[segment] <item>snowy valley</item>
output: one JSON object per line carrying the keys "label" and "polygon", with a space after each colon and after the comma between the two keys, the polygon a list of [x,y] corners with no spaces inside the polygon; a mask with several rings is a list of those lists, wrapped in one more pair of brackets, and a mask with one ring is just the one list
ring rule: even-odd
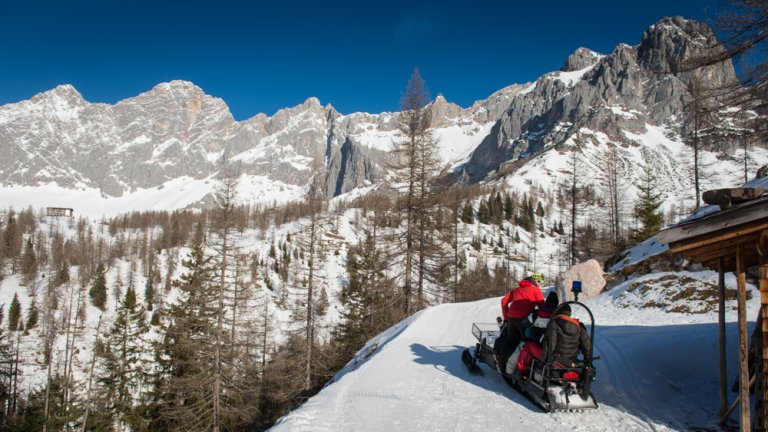
{"label": "snowy valley", "polygon": [[[402,129],[402,113],[342,113],[312,97],[302,105],[236,122],[223,102],[187,81],[172,81],[114,105],[87,103],[72,85],[60,86],[26,101],[0,106],[0,303],[3,307],[0,366],[6,411],[1,420],[15,430],[106,430],[210,430],[215,418],[225,430],[354,431],[433,430],[710,430],[718,421],[716,308],[705,299],[717,282],[717,273],[693,268],[645,242],[626,253],[643,225],[635,210],[649,190],[656,193],[663,227],[688,218],[697,206],[697,191],[754,184],[757,169],[768,164],[766,144],[750,138],[753,117],[723,104],[713,109],[718,126],[709,129],[694,155],[689,118],[691,72],[671,73],[674,65],[700,52],[715,35],[703,24],[674,16],[649,27],[638,46],[620,45],[607,55],[579,48],[560,69],[531,82],[511,85],[464,109],[439,96],[423,107],[434,152],[434,177],[418,203],[404,205],[403,167],[392,162],[409,136]],[[594,312],[598,377],[593,387],[600,409],[585,413],[546,414],[491,373],[473,377],[461,363],[461,350],[474,344],[471,323],[495,321],[501,296],[530,272],[543,272],[547,288],[560,287],[572,263],[599,259],[609,283],[605,291],[585,302]],[[700,78],[712,87],[734,79],[733,65],[725,62],[705,68]],[[748,317],[754,320],[760,305],[758,288],[751,284]],[[50,207],[73,209],[75,217],[50,216]],[[728,301],[729,334],[735,326],[735,302]],[[736,365],[735,338],[730,338],[729,365]],[[403,251],[416,243],[420,248],[406,258]],[[215,416],[207,407],[212,399],[220,409]],[[652,265],[638,265],[651,256],[659,259]]]}

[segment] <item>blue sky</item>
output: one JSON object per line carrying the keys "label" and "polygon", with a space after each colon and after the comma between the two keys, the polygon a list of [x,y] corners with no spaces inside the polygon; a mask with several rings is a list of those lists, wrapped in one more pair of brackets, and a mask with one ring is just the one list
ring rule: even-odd
{"label": "blue sky", "polygon": [[260,112],[270,115],[281,108],[297,105],[313,95],[344,114],[359,111],[376,113],[396,110],[413,68],[418,66],[433,97],[440,92],[449,100],[465,107],[508,85],[531,81],[547,72],[559,69],[569,54],[582,46],[607,54],[619,43],[638,44],[644,30],[663,16],[676,15],[702,20],[715,17],[721,5],[720,0],[647,0],[640,2],[606,1],[403,1],[235,1],[183,2],[132,0],[104,0],[93,2],[70,0],[1,0],[0,13],[0,105],[23,100],[60,84],[71,83],[90,102],[113,103],[151,89],[155,84],[176,79],[190,80],[209,94],[224,99],[237,120],[245,120]]}

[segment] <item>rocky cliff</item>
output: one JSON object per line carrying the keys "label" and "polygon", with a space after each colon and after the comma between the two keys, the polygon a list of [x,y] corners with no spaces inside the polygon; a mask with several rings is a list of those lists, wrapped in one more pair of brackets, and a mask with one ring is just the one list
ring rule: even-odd
{"label": "rocky cliff", "polygon": [[[668,126],[675,132],[684,127],[679,121],[685,105],[691,98],[688,87],[693,73],[674,74],[681,64],[692,56],[703,54],[706,47],[712,45],[715,36],[706,25],[678,17],[663,19],[645,31],[639,46],[618,45],[611,54],[603,56],[582,47],[569,57],[561,71],[548,74],[541,78],[525,92],[516,94],[491,133],[476,150],[465,169],[472,179],[480,180],[507,162],[526,158],[548,148],[561,145],[573,137],[577,143],[580,130],[604,132],[609,140],[620,143],[627,141],[625,132],[639,134],[645,131],[647,125]],[[735,79],[734,69],[729,62],[697,71],[703,84],[709,87],[716,87]]]}
{"label": "rocky cliff", "polygon": [[[344,115],[313,97],[296,107],[282,109],[270,117],[262,114],[241,122],[234,121],[224,101],[206,94],[191,82],[175,81],[160,84],[147,92],[113,105],[87,103],[72,86],[63,85],[25,101],[0,107],[0,184],[32,186],[53,183],[68,188],[96,188],[105,196],[117,196],[142,188],[155,188],[177,178],[204,179],[217,176],[228,165],[243,175],[257,176],[271,182],[304,187],[314,173],[313,167],[321,167],[327,196],[336,196],[386,179],[386,156],[393,140],[398,139],[397,113]],[[620,45],[606,56],[581,47],[566,60],[562,70],[546,74],[533,83],[511,85],[464,109],[439,96],[431,103],[433,133],[437,137],[443,162],[479,181],[545,150],[579,142],[584,131],[603,133],[612,142],[627,143],[627,134],[642,134],[649,125],[666,125],[672,132],[681,130],[680,114],[690,97],[687,87],[692,73],[672,74],[683,61],[701,52],[715,36],[705,25],[677,17],[664,19],[647,29],[639,46]],[[731,64],[723,64],[698,72],[703,82],[712,86],[735,79]]]}

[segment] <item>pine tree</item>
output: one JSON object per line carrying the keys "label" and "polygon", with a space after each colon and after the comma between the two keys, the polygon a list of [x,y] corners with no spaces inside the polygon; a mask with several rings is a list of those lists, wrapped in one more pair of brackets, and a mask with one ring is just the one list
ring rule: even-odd
{"label": "pine tree", "polygon": [[210,403],[213,397],[211,360],[214,356],[213,337],[215,326],[217,296],[212,288],[215,274],[209,257],[205,256],[203,243],[197,243],[192,246],[189,258],[181,262],[185,270],[174,284],[179,290],[179,296],[175,303],[170,304],[163,322],[163,340],[157,352],[157,361],[160,371],[155,384],[154,409],[158,421],[170,430],[210,430],[212,410]]}
{"label": "pine tree", "polygon": [[105,271],[103,263],[99,263],[94,280],[90,288],[89,293],[90,298],[93,305],[103,311],[106,309],[107,293],[106,280],[104,272]]}
{"label": "pine tree", "polygon": [[461,221],[466,224],[470,224],[474,223],[474,210],[472,205],[471,202],[467,202],[464,206],[462,212]]}
{"label": "pine tree", "polygon": [[16,331],[18,330],[21,317],[21,305],[18,299],[18,295],[15,293],[11,302],[9,309],[8,320],[9,318],[9,331]]}
{"label": "pine tree", "polygon": [[386,265],[383,261],[374,233],[368,233],[365,240],[358,245],[349,248],[347,264],[347,273],[349,280],[349,285],[345,288],[342,302],[344,306],[341,324],[334,330],[335,341],[340,344],[342,364],[364,345],[364,343],[376,334],[389,326],[393,319],[389,311],[387,295],[391,289],[391,284],[384,274]]}
{"label": "pine tree", "polygon": [[28,283],[36,278],[38,269],[38,265],[36,256],[34,250],[31,235],[27,240],[24,253],[22,257],[20,270],[23,277],[23,283]]}
{"label": "pine tree", "polygon": [[488,203],[485,199],[481,199],[479,206],[478,213],[478,221],[482,224],[489,224],[491,221],[491,216],[489,207]]}
{"label": "pine tree", "polygon": [[318,316],[323,316],[327,313],[329,305],[329,300],[326,288],[322,288],[319,293],[315,308]]}
{"label": "pine tree", "polygon": [[71,406],[65,402],[65,394],[67,390],[67,380],[63,375],[55,374],[49,381],[48,385],[33,391],[29,394],[28,401],[21,413],[21,420],[25,426],[23,430],[36,431],[61,431],[68,430],[67,426],[77,420],[83,412],[77,405]]}
{"label": "pine tree", "polygon": [[39,311],[34,301],[31,301],[27,313],[26,330],[30,330],[38,325],[39,319]]}
{"label": "pine tree", "polygon": [[521,203],[522,208],[520,212],[519,216],[516,222],[518,226],[529,232],[534,228],[534,211],[529,198],[525,193]]}
{"label": "pine tree", "polygon": [[22,234],[16,218],[16,214],[13,210],[9,210],[8,216],[3,235],[4,244],[2,245],[3,249],[3,256],[10,260],[13,273],[17,272],[22,243]]}
{"label": "pine tree", "polygon": [[[6,424],[7,420],[6,413],[6,407],[9,407],[12,400],[12,394],[13,390],[12,386],[14,359],[12,344],[7,335],[3,330],[2,326],[0,326],[0,404],[3,408],[0,412],[0,424]],[[0,323],[4,318],[4,308],[0,305]]]}
{"label": "pine tree", "polygon": [[639,228],[633,231],[632,239],[635,243],[639,243],[655,235],[663,226],[664,219],[663,213],[659,210],[663,201],[661,193],[657,192],[658,187],[655,173],[650,162],[650,156],[645,152],[643,153],[645,161],[639,182],[636,186],[638,189],[638,200],[635,205],[635,216],[640,224]]}
{"label": "pine tree", "polygon": [[151,343],[148,337],[148,329],[145,310],[137,301],[135,290],[129,286],[126,291],[125,297],[117,309],[115,321],[109,332],[107,343],[103,355],[106,373],[100,380],[111,401],[110,409],[115,423],[120,430],[127,426],[134,430],[141,429],[143,421],[141,417],[142,390],[147,384],[151,366],[145,354],[151,352]]}
{"label": "pine tree", "polygon": [[506,192],[504,200],[504,212],[505,220],[510,221],[514,219],[514,202],[509,192]]}
{"label": "pine tree", "polygon": [[152,311],[153,309],[155,291],[154,287],[153,276],[153,272],[154,271],[150,270],[149,275],[146,280],[144,292],[144,302],[146,306],[147,311]]}

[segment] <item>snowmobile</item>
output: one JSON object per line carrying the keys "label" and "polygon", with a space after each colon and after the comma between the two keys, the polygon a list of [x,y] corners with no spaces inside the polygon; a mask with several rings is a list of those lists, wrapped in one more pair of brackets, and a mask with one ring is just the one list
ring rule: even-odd
{"label": "snowmobile", "polygon": [[[547,412],[564,411],[578,411],[597,408],[598,406],[590,389],[591,383],[596,378],[596,371],[591,363],[579,362],[573,367],[556,367],[551,364],[546,364],[534,358],[527,376],[517,373],[507,374],[503,365],[497,366],[497,358],[493,351],[494,342],[501,332],[499,323],[473,323],[472,333],[478,341],[473,352],[469,347],[462,352],[462,360],[473,374],[479,375],[484,373],[477,363],[481,361],[500,374],[507,383],[527,397]],[[575,301],[562,303],[551,316],[556,316],[565,304],[582,307],[589,315],[592,324],[589,326],[591,345],[589,358],[595,359],[592,352],[594,345],[594,318],[590,310],[582,303]]]}

